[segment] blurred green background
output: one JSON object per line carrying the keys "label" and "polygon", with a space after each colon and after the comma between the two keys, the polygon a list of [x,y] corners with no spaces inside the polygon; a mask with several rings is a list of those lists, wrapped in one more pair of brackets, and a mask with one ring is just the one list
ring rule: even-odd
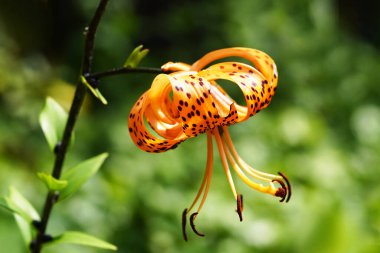
{"label": "blurred green background", "polygon": [[[251,190],[236,179],[236,184],[245,197],[244,221],[240,223],[235,212],[235,203],[216,153],[214,176],[209,197],[197,221],[197,228],[206,234],[206,238],[199,238],[189,232],[189,242],[184,242],[181,233],[181,211],[192,202],[200,184],[206,158],[206,136],[201,136],[187,141],[174,150],[161,154],[144,153],[135,147],[129,138],[127,123],[129,110],[140,94],[150,86],[153,74],[139,74],[102,79],[101,88],[110,103],[106,107],[89,96],[78,122],[75,143],[72,147],[65,165],[70,167],[85,159],[103,152],[109,152],[110,156],[101,171],[75,196],[55,207],[48,229],[54,235],[66,230],[81,230],[105,239],[117,245],[120,252],[162,253],[187,252],[234,253],[257,252],[292,252],[371,253],[380,252],[380,53],[379,4],[374,1],[281,0],[235,0],[185,1],[111,0],[96,38],[94,70],[99,71],[121,66],[135,45],[143,44],[151,50],[141,65],[157,67],[170,60],[191,63],[208,51],[229,46],[247,46],[265,51],[275,59],[279,70],[279,88],[269,108],[248,121],[231,127],[230,131],[238,151],[247,162],[262,170],[273,173],[282,170],[291,180],[295,192],[289,204],[279,204],[278,200]],[[83,45],[82,31],[94,12],[98,1],[32,0],[0,0],[0,195],[7,195],[9,185],[16,186],[40,211],[46,194],[45,188],[35,175],[37,171],[51,172],[53,158],[37,122],[46,96],[51,96],[68,108],[78,76]],[[26,252],[12,215],[0,209],[0,238],[1,252],[14,253]],[[106,252],[78,246],[52,247],[44,252]]]}

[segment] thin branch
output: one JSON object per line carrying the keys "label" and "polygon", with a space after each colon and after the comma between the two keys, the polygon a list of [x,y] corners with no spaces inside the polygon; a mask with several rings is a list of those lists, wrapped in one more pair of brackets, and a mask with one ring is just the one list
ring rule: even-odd
{"label": "thin branch", "polygon": [[[127,68],[123,67],[101,72],[91,74],[96,31],[100,21],[103,15],[109,0],[100,0],[99,4],[93,17],[88,27],[85,28],[85,34],[84,53],[82,62],[81,75],[84,76],[91,85],[96,84],[96,81],[104,77],[112,76],[129,73],[156,73],[154,74],[164,73],[161,69],[157,68],[142,67],[134,68]],[[74,96],[68,116],[62,139],[55,147],[55,160],[52,172],[52,176],[58,180],[61,176],[64,162],[67,152],[70,140],[81,108],[86,94],[87,88],[81,81],[79,81],[76,88]],[[50,236],[46,235],[46,230],[52,210],[56,202],[59,197],[59,193],[51,191],[47,194],[43,210],[41,221],[35,221],[34,224],[37,230],[36,238],[31,243],[30,247],[32,253],[40,253],[44,243],[52,239]]]}
{"label": "thin branch", "polygon": [[85,46],[83,59],[82,68],[82,74],[84,75],[91,72],[92,63],[93,57],[93,51],[95,40],[95,35],[100,21],[103,15],[109,0],[101,0],[95,13],[91,21],[89,26],[85,28]]}
{"label": "thin branch", "polygon": [[116,68],[106,71],[94,73],[90,74],[87,78],[90,80],[98,80],[104,77],[119,75],[123,74],[134,73],[150,73],[157,74],[164,73],[164,71],[163,70],[159,68],[143,67],[130,68],[120,67],[121,68]]}
{"label": "thin branch", "polygon": [[[68,147],[76,121],[84,99],[86,94],[86,87],[80,82],[78,82],[75,93],[69,113],[64,132],[61,142],[57,144],[55,151],[55,160],[52,175],[53,177],[58,179],[60,178],[64,162]],[[86,29],[85,34],[85,44],[82,65],[82,75],[86,76],[91,70],[93,55],[93,51],[95,40],[95,36],[98,25],[102,17],[109,0],[100,0],[100,2],[90,24]],[[41,220],[40,222],[35,222],[37,230],[37,235],[30,245],[32,253],[40,253],[44,243],[49,236],[46,236],[46,230],[50,215],[54,205],[59,197],[57,193],[50,191],[47,196],[45,202]]]}

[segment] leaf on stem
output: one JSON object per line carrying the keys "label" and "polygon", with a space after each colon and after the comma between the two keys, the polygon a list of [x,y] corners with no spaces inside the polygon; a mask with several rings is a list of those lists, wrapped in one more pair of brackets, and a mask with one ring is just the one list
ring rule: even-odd
{"label": "leaf on stem", "polygon": [[20,230],[26,244],[28,245],[32,239],[32,221],[36,220],[40,220],[39,214],[28,200],[19,193],[14,187],[10,187],[9,196],[5,198],[6,202],[10,209],[14,211],[14,216],[17,224]]}
{"label": "leaf on stem", "polygon": [[20,193],[14,187],[10,187],[9,192],[9,196],[5,198],[9,207],[13,210],[15,211],[22,217],[26,220],[31,222],[34,220],[39,220],[40,218],[38,213],[29,201]]}
{"label": "leaf on stem", "polygon": [[134,49],[127,59],[123,66],[126,68],[136,68],[144,57],[148,54],[149,50],[147,49],[143,49],[143,45],[140,45]]}
{"label": "leaf on stem", "polygon": [[106,158],[108,157],[108,153],[103,153],[99,155],[89,159],[85,161],[70,169],[63,173],[61,179],[67,181],[67,185],[60,193],[59,201],[63,200],[74,193],[92,176],[97,172],[103,163]]}
{"label": "leaf on stem", "polygon": [[81,76],[81,82],[89,89],[91,93],[105,105],[109,104],[108,103],[108,102],[105,98],[101,93],[99,89],[98,88],[94,88],[91,84],[90,85],[84,76]]}
{"label": "leaf on stem", "polygon": [[51,150],[54,151],[54,149],[62,137],[64,129],[67,119],[67,113],[53,98],[47,97],[45,105],[39,116],[39,121],[44,134]]}
{"label": "leaf on stem", "polygon": [[51,175],[41,172],[37,173],[37,175],[42,182],[46,185],[49,191],[60,191],[66,187],[68,183],[66,180],[60,180],[55,178]]}
{"label": "leaf on stem", "polygon": [[6,210],[13,213],[17,213],[16,211],[9,206],[5,198],[4,197],[0,197],[0,207],[1,207]]}
{"label": "leaf on stem", "polygon": [[117,247],[114,245],[97,238],[91,235],[86,234],[81,232],[73,231],[67,231],[63,233],[63,234],[56,237],[50,242],[49,241],[48,245],[59,244],[67,243],[68,244],[74,244],[93,247],[104,249],[112,250],[116,251]]}

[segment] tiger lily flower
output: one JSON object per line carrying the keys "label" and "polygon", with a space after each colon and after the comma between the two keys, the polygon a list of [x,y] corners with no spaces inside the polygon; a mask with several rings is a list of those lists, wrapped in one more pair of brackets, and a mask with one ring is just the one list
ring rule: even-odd
{"label": "tiger lily flower", "polygon": [[[230,167],[251,188],[280,198],[280,202],[289,201],[291,194],[291,186],[285,175],[280,172],[276,175],[265,173],[255,169],[246,163],[237,153],[228,130],[228,126],[244,121],[268,106],[277,87],[278,76],[276,66],[273,60],[265,53],[254,49],[237,47],[217,50],[207,54],[192,65],[170,62],[162,66],[163,71],[170,74],[160,74],[154,80],[149,90],[140,97],[133,107],[130,113],[128,123],[130,135],[134,143],[141,149],[147,152],[159,153],[172,149],[185,140],[203,133],[207,134],[207,162],[201,186],[192,204],[184,210],[182,218],[184,240],[187,240],[186,229],[187,215],[199,204],[196,211],[191,214],[190,219],[191,228],[198,236],[204,236],[195,227],[194,220],[203,207],[209,191],[213,169],[213,138],[214,138],[227,179],[237,204],[237,212],[242,222],[243,199],[241,194],[237,191],[232,178]],[[241,105],[232,99],[216,81],[221,79],[227,80],[239,86],[245,97],[245,105]],[[226,62],[211,64],[216,61],[227,57],[239,57],[248,60],[253,66],[239,62]],[[146,126],[145,122],[149,123],[150,129]],[[157,132],[154,136],[151,131]]]}

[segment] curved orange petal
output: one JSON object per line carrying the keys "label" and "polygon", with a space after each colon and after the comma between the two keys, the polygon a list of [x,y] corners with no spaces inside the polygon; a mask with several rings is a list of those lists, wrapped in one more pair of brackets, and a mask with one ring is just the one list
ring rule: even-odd
{"label": "curved orange petal", "polygon": [[187,71],[190,70],[191,66],[191,65],[185,63],[179,62],[169,62],[161,66],[161,68],[164,72],[168,73],[169,72],[183,71]]}
{"label": "curved orange petal", "polygon": [[[210,80],[225,79],[236,83],[242,91],[246,100],[246,106],[236,105],[239,116],[238,122],[243,121],[268,106],[272,98],[277,87],[277,82],[278,78],[277,69],[273,59],[263,52],[255,49],[235,47],[237,48],[229,48],[213,51],[207,54],[192,65],[190,69],[198,71],[217,60],[229,57],[240,57],[245,59],[254,64],[254,68],[246,64],[237,62],[227,62],[215,64],[200,72],[199,75],[204,76]],[[225,104],[224,107],[229,106],[233,100],[226,95],[221,95],[225,92],[219,86],[215,93],[215,97],[219,101],[224,100]]]}
{"label": "curved orange petal", "polygon": [[191,70],[199,71],[211,63],[217,60],[229,57],[240,57],[245,59],[253,63],[258,71],[263,74],[263,75],[270,85],[274,88],[277,86],[278,75],[276,66],[272,58],[265,53],[259,50],[249,48],[237,47],[228,48],[216,50],[209,53],[204,56],[196,62],[191,66]]}
{"label": "curved orange petal", "polygon": [[[182,126],[171,118],[165,107],[152,107],[151,99],[149,99],[150,92],[155,93],[155,89],[150,89],[142,95],[132,108],[129,117],[128,124],[130,135],[134,143],[141,149],[148,152],[162,152],[176,147],[181,142],[188,138],[178,130],[178,127],[181,131]],[[152,129],[161,135],[164,139],[159,138],[150,133],[146,126],[145,120],[149,123]],[[172,133],[176,131],[176,135]]]}
{"label": "curved orange petal", "polygon": [[199,73],[200,76],[204,76],[209,80],[215,81],[219,79],[229,80],[239,86],[239,87],[243,93],[245,99],[246,105],[240,105],[227,95],[225,95],[219,86],[218,89],[214,89],[212,94],[220,106],[229,107],[233,103],[235,104],[238,112],[238,118],[237,122],[243,121],[254,115],[254,114],[268,105],[272,97],[270,92],[272,88],[270,87],[267,88],[267,83],[260,72],[248,65],[236,62],[225,62],[223,63],[215,64],[204,70]]}
{"label": "curved orange petal", "polygon": [[[277,73],[276,66],[271,58],[263,52],[247,48],[228,48],[211,52],[207,54],[191,66],[183,63],[170,63],[163,65],[162,70],[167,71],[177,71],[170,74],[160,74],[154,80],[149,90],[136,102],[130,114],[129,128],[133,141],[142,149],[149,152],[160,152],[174,147],[180,142],[188,138],[213,129],[217,127],[228,125],[243,121],[267,106],[271,99],[277,86]],[[238,105],[217,83],[217,79],[225,79],[237,84],[244,94],[246,105]],[[254,67],[243,63],[233,62],[217,63],[204,70],[200,70],[212,62],[227,57],[242,57],[253,63]],[[164,139],[152,135],[147,128],[145,121],[151,126],[152,130]]]}
{"label": "curved orange petal", "polygon": [[179,78],[172,83],[173,87],[173,102],[176,106],[183,124],[183,129],[187,136],[195,136],[200,133],[202,133],[209,129],[214,127],[218,112],[209,93],[211,85],[206,79],[199,77],[195,74],[191,74]]}

